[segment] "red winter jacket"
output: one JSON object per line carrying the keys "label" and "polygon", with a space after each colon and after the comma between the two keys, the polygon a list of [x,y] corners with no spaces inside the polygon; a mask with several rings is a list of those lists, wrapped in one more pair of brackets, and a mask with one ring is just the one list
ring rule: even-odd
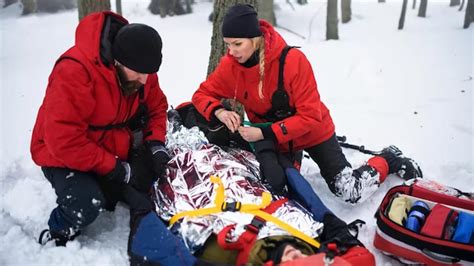
{"label": "red winter jacket", "polygon": [[[136,112],[139,102],[139,97],[136,93],[130,96],[124,96],[117,82],[116,73],[111,56],[110,45],[110,40],[120,27],[129,23],[122,17],[110,12],[100,12],[86,17],[79,24],[76,30],[76,40],[75,45],[63,54],[58,60],[49,78],[45,97],[39,110],[31,141],[31,152],[34,162],[40,166],[53,167],[64,167],[86,172],[92,171],[100,175],[106,174],[114,168],[117,157],[121,160],[127,160],[131,139],[131,131],[127,128],[104,130],[90,130],[89,125],[102,126],[124,122]],[[149,111],[150,120],[144,134],[147,140],[165,141],[167,100],[159,86],[157,74],[150,74],[144,86],[144,101]]]}
{"label": "red winter jacket", "polygon": [[[193,95],[192,102],[203,116],[210,120],[213,111],[219,106],[221,98],[234,98],[244,105],[249,120],[254,123],[265,122],[260,118],[268,112],[271,107],[271,97],[277,88],[279,64],[279,59],[281,52],[287,44],[268,22],[260,19],[260,27],[265,39],[265,67],[263,91],[264,98],[260,99],[258,94],[259,72],[259,65],[248,68],[241,65],[229,54],[223,56],[216,69]],[[281,151],[289,151],[289,141],[293,141],[293,149],[300,150],[316,145],[330,138],[335,133],[335,128],[327,107],[321,102],[311,65],[303,53],[297,49],[290,49],[286,59],[284,69],[284,86],[290,98],[290,105],[297,110],[295,115],[273,124],[271,128],[277,139]]]}

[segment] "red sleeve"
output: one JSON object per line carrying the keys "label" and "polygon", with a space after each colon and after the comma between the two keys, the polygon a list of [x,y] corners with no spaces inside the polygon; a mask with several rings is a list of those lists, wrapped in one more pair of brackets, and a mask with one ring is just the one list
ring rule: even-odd
{"label": "red sleeve", "polygon": [[207,80],[200,84],[200,86],[193,96],[192,101],[197,110],[207,119],[210,120],[212,115],[212,111],[217,107],[221,105],[221,99],[228,98],[233,98],[234,94],[235,84],[234,76],[232,73],[229,59],[225,55],[221,60],[215,71],[208,76]]}
{"label": "red sleeve", "polygon": [[[285,65],[284,73],[285,81],[285,88],[289,91],[296,110],[296,114],[282,121],[272,124],[272,129],[276,136],[279,143],[285,143],[297,138],[307,133],[312,130],[318,130],[318,126],[321,126],[322,119],[321,104],[320,97],[312,68],[309,62],[303,53],[297,49],[292,49],[288,54]],[[281,123],[283,123],[286,130],[282,128]]]}
{"label": "red sleeve", "polygon": [[67,167],[81,171],[93,171],[102,175],[111,171],[115,165],[115,157],[87,137],[88,123],[86,122],[93,112],[96,102],[94,98],[94,87],[87,72],[79,63],[69,60],[64,60],[55,67],[54,72],[50,79],[46,98],[44,104],[45,111],[44,132],[45,144],[53,156]]}
{"label": "red sleeve", "polygon": [[149,111],[150,119],[147,129],[145,130],[146,140],[156,140],[165,143],[166,134],[167,112],[168,106],[167,99],[159,85],[158,78],[156,74],[149,76],[149,93],[145,100]]}

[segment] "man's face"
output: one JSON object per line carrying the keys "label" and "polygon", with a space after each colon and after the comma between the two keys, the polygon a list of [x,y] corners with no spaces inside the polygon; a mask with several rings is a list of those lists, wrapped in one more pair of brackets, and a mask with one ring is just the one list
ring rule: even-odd
{"label": "man's face", "polygon": [[303,254],[300,250],[289,244],[285,247],[281,260],[282,264],[284,262],[290,261],[301,258],[307,257],[307,255]]}
{"label": "man's face", "polygon": [[120,85],[126,95],[130,95],[136,92],[141,86],[145,84],[148,77],[148,74],[139,73],[124,66],[118,63],[117,62],[116,67],[117,72],[119,79]]}
{"label": "man's face", "polygon": [[224,38],[224,41],[226,45],[229,50],[229,54],[233,56],[240,64],[245,63],[252,55],[255,51],[256,49],[253,44],[252,39],[246,38]]}

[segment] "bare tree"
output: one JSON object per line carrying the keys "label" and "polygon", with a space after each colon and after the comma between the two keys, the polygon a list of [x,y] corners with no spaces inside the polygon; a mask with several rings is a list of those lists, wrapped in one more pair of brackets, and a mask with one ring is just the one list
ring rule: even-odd
{"label": "bare tree", "polygon": [[412,9],[415,9],[416,7],[416,0],[413,0],[413,4]]}
{"label": "bare tree", "polygon": [[257,2],[258,14],[259,18],[264,19],[271,23],[272,25],[276,25],[276,20],[273,6],[274,2],[273,0],[257,0]]}
{"label": "bare tree", "polygon": [[214,4],[213,19],[213,32],[211,42],[211,51],[209,61],[208,69],[207,73],[208,75],[214,71],[219,62],[221,57],[225,54],[226,50],[224,44],[221,29],[222,24],[225,14],[230,7],[236,4],[250,4],[256,6],[258,0],[215,0]]}
{"label": "bare tree", "polygon": [[455,6],[460,5],[460,0],[450,0],[450,5],[448,6]]}
{"label": "bare tree", "polygon": [[403,2],[402,9],[399,21],[398,28],[400,30],[402,30],[404,26],[404,24],[406,12],[408,0],[404,0]]}
{"label": "bare tree", "polygon": [[341,11],[342,23],[346,23],[350,21],[351,19],[351,0],[341,0]]}
{"label": "bare tree", "polygon": [[465,0],[462,0],[461,5],[460,3],[459,11],[461,11],[462,10],[464,6]]}
{"label": "bare tree", "polygon": [[152,14],[158,14],[162,17],[166,17],[167,15],[171,16],[176,15],[180,15],[188,13],[192,12],[190,4],[191,6],[190,0],[186,0],[185,2],[186,6],[186,10],[183,6],[183,5],[182,1],[178,0],[152,0],[148,7],[148,8]]}
{"label": "bare tree", "polygon": [[116,12],[121,15],[122,15],[122,1],[120,0],[116,0]]}
{"label": "bare tree", "polygon": [[110,0],[78,0],[78,4],[79,20],[91,13],[95,12],[104,11],[110,11],[111,7]]}
{"label": "bare tree", "polygon": [[427,0],[420,0],[420,3],[418,15],[420,17],[426,17],[427,4]]}
{"label": "bare tree", "polygon": [[326,39],[328,40],[333,39],[337,40],[339,39],[338,34],[338,9],[337,0],[327,0],[327,9],[326,30]]}
{"label": "bare tree", "polygon": [[385,0],[378,0],[379,3],[385,3]]}
{"label": "bare tree", "polygon": [[463,28],[465,29],[469,28],[471,22],[474,22],[474,0],[468,0],[467,3],[464,23]]}
{"label": "bare tree", "polygon": [[301,5],[307,4],[308,3],[307,0],[297,0],[297,3]]}
{"label": "bare tree", "polygon": [[22,15],[29,15],[27,14],[35,13],[37,8],[35,0],[21,0],[21,2],[23,5],[23,11]]}

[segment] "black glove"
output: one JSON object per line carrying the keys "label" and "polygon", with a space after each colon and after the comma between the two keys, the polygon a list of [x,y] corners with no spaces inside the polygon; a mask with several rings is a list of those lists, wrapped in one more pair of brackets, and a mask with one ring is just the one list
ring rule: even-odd
{"label": "black glove", "polygon": [[119,159],[116,160],[116,164],[113,170],[109,173],[104,176],[107,180],[119,183],[129,184],[138,190],[147,193],[151,187],[154,181],[156,181],[156,177],[153,171],[153,162],[151,152],[146,148],[142,146],[138,148],[133,150],[132,150],[129,156],[129,163],[120,161]]}
{"label": "black glove", "polygon": [[157,178],[158,179],[162,177],[165,173],[166,169],[166,166],[170,159],[168,152],[163,143],[159,141],[149,141],[148,144],[149,149],[152,155],[152,162],[153,166],[152,166],[154,173]]}
{"label": "black glove", "polygon": [[333,242],[337,242],[344,247],[349,248],[355,246],[363,246],[363,244],[351,233],[348,225],[342,220],[333,214],[331,213],[325,213],[323,220],[324,225],[323,232],[321,236],[322,241],[326,243]]}

